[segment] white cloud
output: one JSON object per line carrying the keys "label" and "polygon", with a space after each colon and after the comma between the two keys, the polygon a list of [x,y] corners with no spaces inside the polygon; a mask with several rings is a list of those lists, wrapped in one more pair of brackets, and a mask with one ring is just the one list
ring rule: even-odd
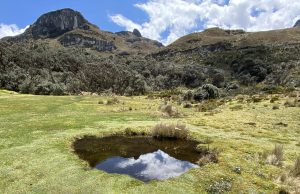
{"label": "white cloud", "polygon": [[141,29],[141,26],[140,25],[135,23],[123,16],[119,14],[116,15],[112,16],[111,15],[111,19],[117,24],[121,26],[126,28],[126,30],[133,31],[135,29]]}
{"label": "white cloud", "polygon": [[[126,30],[132,30],[136,28],[140,30],[143,36],[163,42],[165,44],[169,44],[182,36],[195,31],[200,31],[206,28],[213,27],[219,27],[229,29],[243,29],[247,31],[256,31],[276,29],[292,27],[297,20],[300,19],[300,0],[231,0],[226,4],[226,0],[149,0],[145,3],[136,4],[135,7],[144,11],[149,17],[148,21],[140,24],[136,23],[120,14],[111,16],[111,19],[117,24],[126,28]],[[165,38],[161,35],[166,33],[168,34]]]}
{"label": "white cloud", "polygon": [[199,166],[186,161],[177,160],[177,159],[170,156],[166,153],[160,150],[155,152],[142,155],[137,159],[131,158],[114,157],[106,160],[97,165],[96,164],[96,168],[111,173],[127,174],[145,181],[147,181],[155,179],[160,180],[164,180],[170,178],[179,176],[187,171],[192,168],[198,168]]}
{"label": "white cloud", "polygon": [[29,26],[25,27],[24,29],[20,29],[17,25],[13,24],[8,25],[4,24],[1,23],[0,26],[0,39],[7,36],[15,36],[20,34],[24,32]]}

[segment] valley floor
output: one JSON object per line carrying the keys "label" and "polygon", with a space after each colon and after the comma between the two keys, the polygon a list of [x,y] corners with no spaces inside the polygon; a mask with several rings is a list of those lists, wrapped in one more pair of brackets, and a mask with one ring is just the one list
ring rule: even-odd
{"label": "valley floor", "polygon": [[[120,103],[109,105],[98,103],[111,97],[95,96],[64,96],[60,97],[24,95],[0,90],[0,193],[119,193],[208,193],[278,193],[281,188],[295,193],[300,191],[299,180],[288,178],[284,181],[280,180],[283,174],[289,172],[300,153],[300,107],[284,107],[284,103],[287,97],[281,96],[278,101],[271,103],[269,98],[256,103],[239,102],[235,99],[222,105],[212,113],[198,112],[193,108],[185,109],[174,103],[181,115],[176,118],[166,118],[157,110],[162,101],[158,99],[149,99],[145,96],[135,97],[117,97]],[[138,131],[149,131],[155,124],[162,123],[186,123],[192,132],[192,137],[200,141],[211,141],[210,148],[220,150],[219,162],[208,164],[200,168],[191,170],[182,176],[164,181],[155,181],[148,183],[144,183],[125,175],[108,174],[97,170],[89,170],[87,163],[79,159],[72,151],[72,143],[74,139],[86,135],[103,136],[123,131],[127,128]],[[277,143],[283,145],[284,153],[283,166],[277,166],[266,164],[262,158],[261,153],[272,150]],[[279,104],[279,109],[273,110],[274,104]],[[240,167],[241,173],[236,172]]]}

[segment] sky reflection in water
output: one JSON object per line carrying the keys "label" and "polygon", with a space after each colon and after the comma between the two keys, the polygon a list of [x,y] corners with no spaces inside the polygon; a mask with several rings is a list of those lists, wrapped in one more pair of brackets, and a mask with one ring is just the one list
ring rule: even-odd
{"label": "sky reflection in water", "polygon": [[160,150],[159,151],[142,155],[138,159],[130,158],[125,158],[117,156],[116,157],[112,157],[96,165],[95,168],[110,173],[126,174],[131,176],[142,181],[147,182],[151,180],[163,180],[179,176],[187,171],[192,168],[198,168],[198,166],[187,161],[182,161],[177,159],[170,156],[166,153]]}

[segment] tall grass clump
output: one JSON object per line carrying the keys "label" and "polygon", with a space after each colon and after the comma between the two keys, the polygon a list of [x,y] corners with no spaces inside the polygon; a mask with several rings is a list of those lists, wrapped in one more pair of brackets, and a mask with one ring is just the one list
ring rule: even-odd
{"label": "tall grass clump", "polygon": [[300,103],[298,98],[288,98],[284,104],[284,106],[289,107],[300,107]]}
{"label": "tall grass clump", "polygon": [[162,104],[164,105],[160,105],[159,108],[159,109],[165,116],[170,117],[175,117],[179,115],[179,113],[176,107],[171,104]]}
{"label": "tall grass clump", "polygon": [[295,162],[294,166],[291,171],[291,174],[295,177],[300,177],[300,156],[298,156]]}
{"label": "tall grass clump", "polygon": [[152,137],[160,139],[166,138],[169,139],[187,139],[189,132],[189,131],[185,124],[178,124],[180,123],[174,124],[169,124],[169,125],[160,123],[162,124],[158,124],[152,128]]}
{"label": "tall grass clump", "polygon": [[283,162],[284,156],[283,145],[276,144],[274,148],[270,153],[266,152],[264,153],[265,163],[268,164],[274,165],[277,166],[281,166]]}

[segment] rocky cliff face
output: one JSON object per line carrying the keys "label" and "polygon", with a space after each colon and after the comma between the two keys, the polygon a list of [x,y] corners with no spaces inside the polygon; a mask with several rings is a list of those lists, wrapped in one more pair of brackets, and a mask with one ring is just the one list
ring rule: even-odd
{"label": "rocky cliff face", "polygon": [[134,29],[133,32],[134,35],[138,37],[142,37],[141,33],[136,29]]}
{"label": "rocky cliff face", "polygon": [[32,32],[31,33],[34,38],[54,38],[59,36],[69,31],[71,31],[78,28],[87,30],[88,29],[90,24],[88,23],[80,13],[70,9],[63,9],[56,11],[52,12],[42,15],[28,30],[28,32]]}
{"label": "rocky cliff face", "polygon": [[59,41],[63,46],[70,46],[77,45],[85,47],[92,48],[98,51],[112,51],[116,48],[113,42],[112,41],[108,41],[91,37],[87,37],[79,34],[69,33],[60,38]]}

